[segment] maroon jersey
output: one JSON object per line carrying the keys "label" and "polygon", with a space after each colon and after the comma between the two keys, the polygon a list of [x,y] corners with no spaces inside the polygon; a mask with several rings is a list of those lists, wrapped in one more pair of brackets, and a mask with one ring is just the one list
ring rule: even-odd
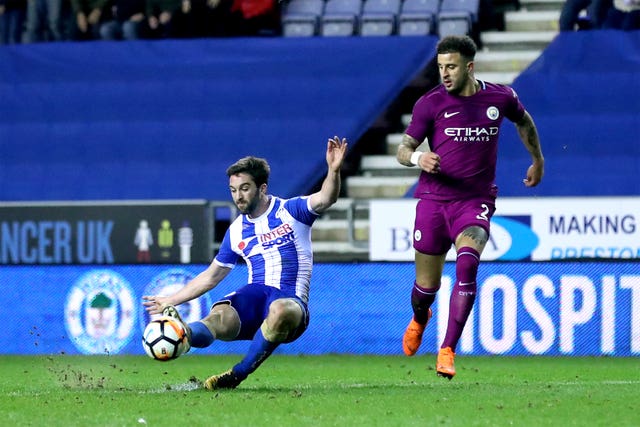
{"label": "maroon jersey", "polygon": [[519,121],[524,115],[525,110],[514,90],[507,86],[479,81],[480,90],[472,96],[460,96],[449,94],[443,85],[439,85],[421,97],[414,106],[411,121],[405,133],[421,142],[428,138],[430,149],[441,157],[440,172],[436,174],[421,172],[414,196],[418,198],[444,200],[449,200],[489,195],[495,197],[497,193],[497,188],[494,182],[497,162],[497,146],[501,123],[505,117],[513,122]]}

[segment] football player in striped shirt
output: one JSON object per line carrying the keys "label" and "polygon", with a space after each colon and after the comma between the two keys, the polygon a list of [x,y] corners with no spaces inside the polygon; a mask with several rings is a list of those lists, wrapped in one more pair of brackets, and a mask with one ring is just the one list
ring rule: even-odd
{"label": "football player in striped shirt", "polygon": [[317,218],[338,200],[341,184],[340,171],[347,152],[347,140],[336,137],[328,139],[326,152],[327,174],[319,191],[311,195],[285,199],[268,194],[269,165],[265,159],[253,157],[242,158],[228,168],[229,186],[232,198],[240,213],[227,230],[218,253],[209,266],[175,294],[168,296],[143,296],[143,303],[150,314],[162,314],[176,318],[183,323],[175,306],[196,298],[216,287],[242,257],[248,268],[247,284],[214,303],[209,314],[201,320],[185,325],[189,343],[185,352],[192,346],[199,348],[210,346],[215,340],[227,341],[252,340],[248,352],[242,360],[226,372],[209,378],[203,383],[206,389],[235,388],[264,362],[280,344],[294,341],[306,330],[309,318],[308,301],[313,259],[311,240],[311,226]]}

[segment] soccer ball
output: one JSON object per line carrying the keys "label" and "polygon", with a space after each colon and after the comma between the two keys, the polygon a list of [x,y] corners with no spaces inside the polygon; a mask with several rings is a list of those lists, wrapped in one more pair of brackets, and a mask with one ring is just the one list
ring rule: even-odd
{"label": "soccer ball", "polygon": [[153,320],[146,326],[142,339],[142,344],[144,349],[148,356],[156,360],[163,361],[167,361],[178,358],[184,351],[186,347],[187,337],[186,331],[178,321],[171,317],[164,316]]}

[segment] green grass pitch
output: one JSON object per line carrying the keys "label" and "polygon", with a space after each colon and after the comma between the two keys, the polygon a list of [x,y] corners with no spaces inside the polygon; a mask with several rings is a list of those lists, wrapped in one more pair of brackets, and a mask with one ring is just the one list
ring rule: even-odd
{"label": "green grass pitch", "polygon": [[236,390],[208,391],[198,387],[198,382],[227,369],[239,360],[240,356],[214,356],[188,355],[172,362],[156,362],[144,356],[0,356],[0,411],[5,426],[241,426],[245,427],[312,426],[573,426],[640,426],[640,358],[509,357],[497,356],[485,357],[457,356],[457,376],[451,381],[437,377],[434,370],[435,356],[427,354],[413,357],[340,355],[306,356],[274,355]]}

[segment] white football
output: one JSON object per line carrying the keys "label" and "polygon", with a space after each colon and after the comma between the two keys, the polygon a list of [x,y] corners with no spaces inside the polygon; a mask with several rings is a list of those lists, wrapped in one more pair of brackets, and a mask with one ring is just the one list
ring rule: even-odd
{"label": "white football", "polygon": [[167,361],[175,359],[185,352],[187,337],[186,332],[180,323],[171,317],[160,317],[149,322],[144,331],[142,339],[142,344],[144,349],[148,356],[156,360],[163,361]]}

